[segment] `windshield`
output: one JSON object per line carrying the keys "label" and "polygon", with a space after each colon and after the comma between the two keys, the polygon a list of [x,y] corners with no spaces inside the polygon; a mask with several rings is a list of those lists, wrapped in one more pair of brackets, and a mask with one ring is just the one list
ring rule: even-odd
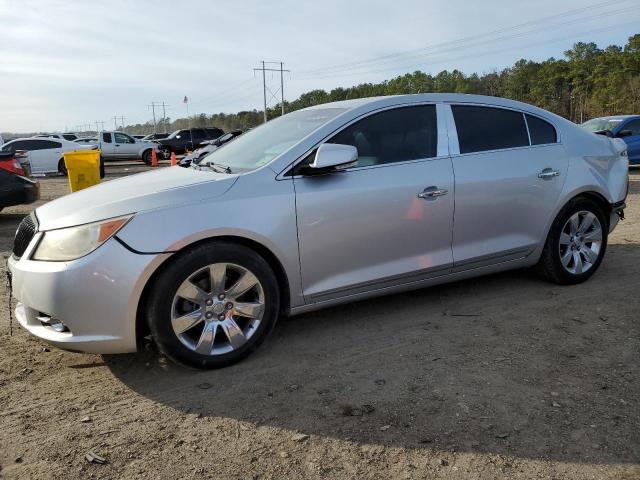
{"label": "windshield", "polygon": [[230,167],[233,172],[240,172],[256,169],[266,164],[297,143],[317,128],[346,110],[339,108],[318,108],[307,110],[299,110],[270,121],[240,136],[235,140],[227,144],[224,148],[218,149],[203,158],[199,165],[205,165],[212,163]]}
{"label": "windshield", "polygon": [[174,139],[182,130],[177,130],[173,132],[166,138]]}
{"label": "windshield", "polygon": [[617,127],[622,121],[622,119],[598,118],[587,121],[580,126],[592,132],[608,130],[611,131]]}

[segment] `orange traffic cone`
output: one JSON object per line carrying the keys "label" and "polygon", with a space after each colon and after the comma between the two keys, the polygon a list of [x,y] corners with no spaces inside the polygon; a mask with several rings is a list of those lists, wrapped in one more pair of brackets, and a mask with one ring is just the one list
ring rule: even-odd
{"label": "orange traffic cone", "polygon": [[151,166],[153,167],[157,167],[158,163],[157,159],[157,155],[155,149],[152,149],[151,152]]}
{"label": "orange traffic cone", "polygon": [[175,153],[176,152],[171,152],[170,161],[171,166],[176,166],[177,164],[177,159]]}

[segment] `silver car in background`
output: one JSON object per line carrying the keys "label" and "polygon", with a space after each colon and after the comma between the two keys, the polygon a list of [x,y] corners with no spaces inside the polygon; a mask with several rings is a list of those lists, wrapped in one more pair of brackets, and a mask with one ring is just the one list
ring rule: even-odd
{"label": "silver car in background", "polygon": [[583,282],[595,272],[605,255],[608,234],[623,215],[628,183],[628,162],[624,141],[595,135],[558,116],[526,104],[497,98],[456,94],[425,94],[352,100],[302,109],[266,123],[213,153],[195,168],[168,168],[115,180],[69,195],[42,206],[20,224],[9,263],[19,323],[34,335],[64,349],[103,353],[132,352],[149,332],[164,354],[177,362],[199,367],[220,367],[237,361],[252,352],[268,334],[279,316],[298,314],[336,304],[511,269],[536,266],[545,278],[564,285]]}

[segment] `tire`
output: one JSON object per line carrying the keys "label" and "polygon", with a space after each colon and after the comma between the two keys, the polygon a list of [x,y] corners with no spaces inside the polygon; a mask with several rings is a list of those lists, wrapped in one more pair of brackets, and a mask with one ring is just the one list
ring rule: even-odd
{"label": "tire", "polygon": [[152,159],[152,150],[150,149],[143,152],[142,157],[143,162],[147,165],[151,165]]}
{"label": "tire", "polygon": [[68,172],[65,164],[64,159],[60,159],[58,163],[58,170],[60,174],[64,176],[68,176]]}
{"label": "tire", "polygon": [[[244,246],[222,241],[212,241],[180,254],[163,270],[151,286],[146,312],[149,329],[160,351],[176,363],[198,368],[220,368],[240,361],[257,348],[269,334],[276,322],[279,313],[280,295],[276,276],[266,261],[252,250]],[[212,278],[226,278],[218,281],[219,289],[215,286]],[[255,280],[256,285],[237,295]],[[194,299],[191,303],[186,297]],[[252,314],[253,318],[244,314]]]}
{"label": "tire", "polygon": [[171,156],[172,150],[170,147],[165,147],[161,149],[161,153],[162,157],[164,160],[168,160]]}
{"label": "tire", "polygon": [[[546,279],[557,284],[566,285],[582,283],[591,277],[599,267],[605,254],[607,245],[609,224],[606,216],[601,207],[594,201],[587,198],[579,197],[572,200],[563,208],[554,221],[549,233],[540,259],[537,265],[538,272]],[[596,233],[599,227],[600,234]]]}

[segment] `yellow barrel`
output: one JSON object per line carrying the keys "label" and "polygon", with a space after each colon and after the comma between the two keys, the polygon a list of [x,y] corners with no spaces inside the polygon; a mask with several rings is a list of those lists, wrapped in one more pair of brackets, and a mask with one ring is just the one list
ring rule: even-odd
{"label": "yellow barrel", "polygon": [[100,150],[80,150],[64,153],[64,160],[68,175],[69,183],[71,191],[74,192],[100,183]]}

